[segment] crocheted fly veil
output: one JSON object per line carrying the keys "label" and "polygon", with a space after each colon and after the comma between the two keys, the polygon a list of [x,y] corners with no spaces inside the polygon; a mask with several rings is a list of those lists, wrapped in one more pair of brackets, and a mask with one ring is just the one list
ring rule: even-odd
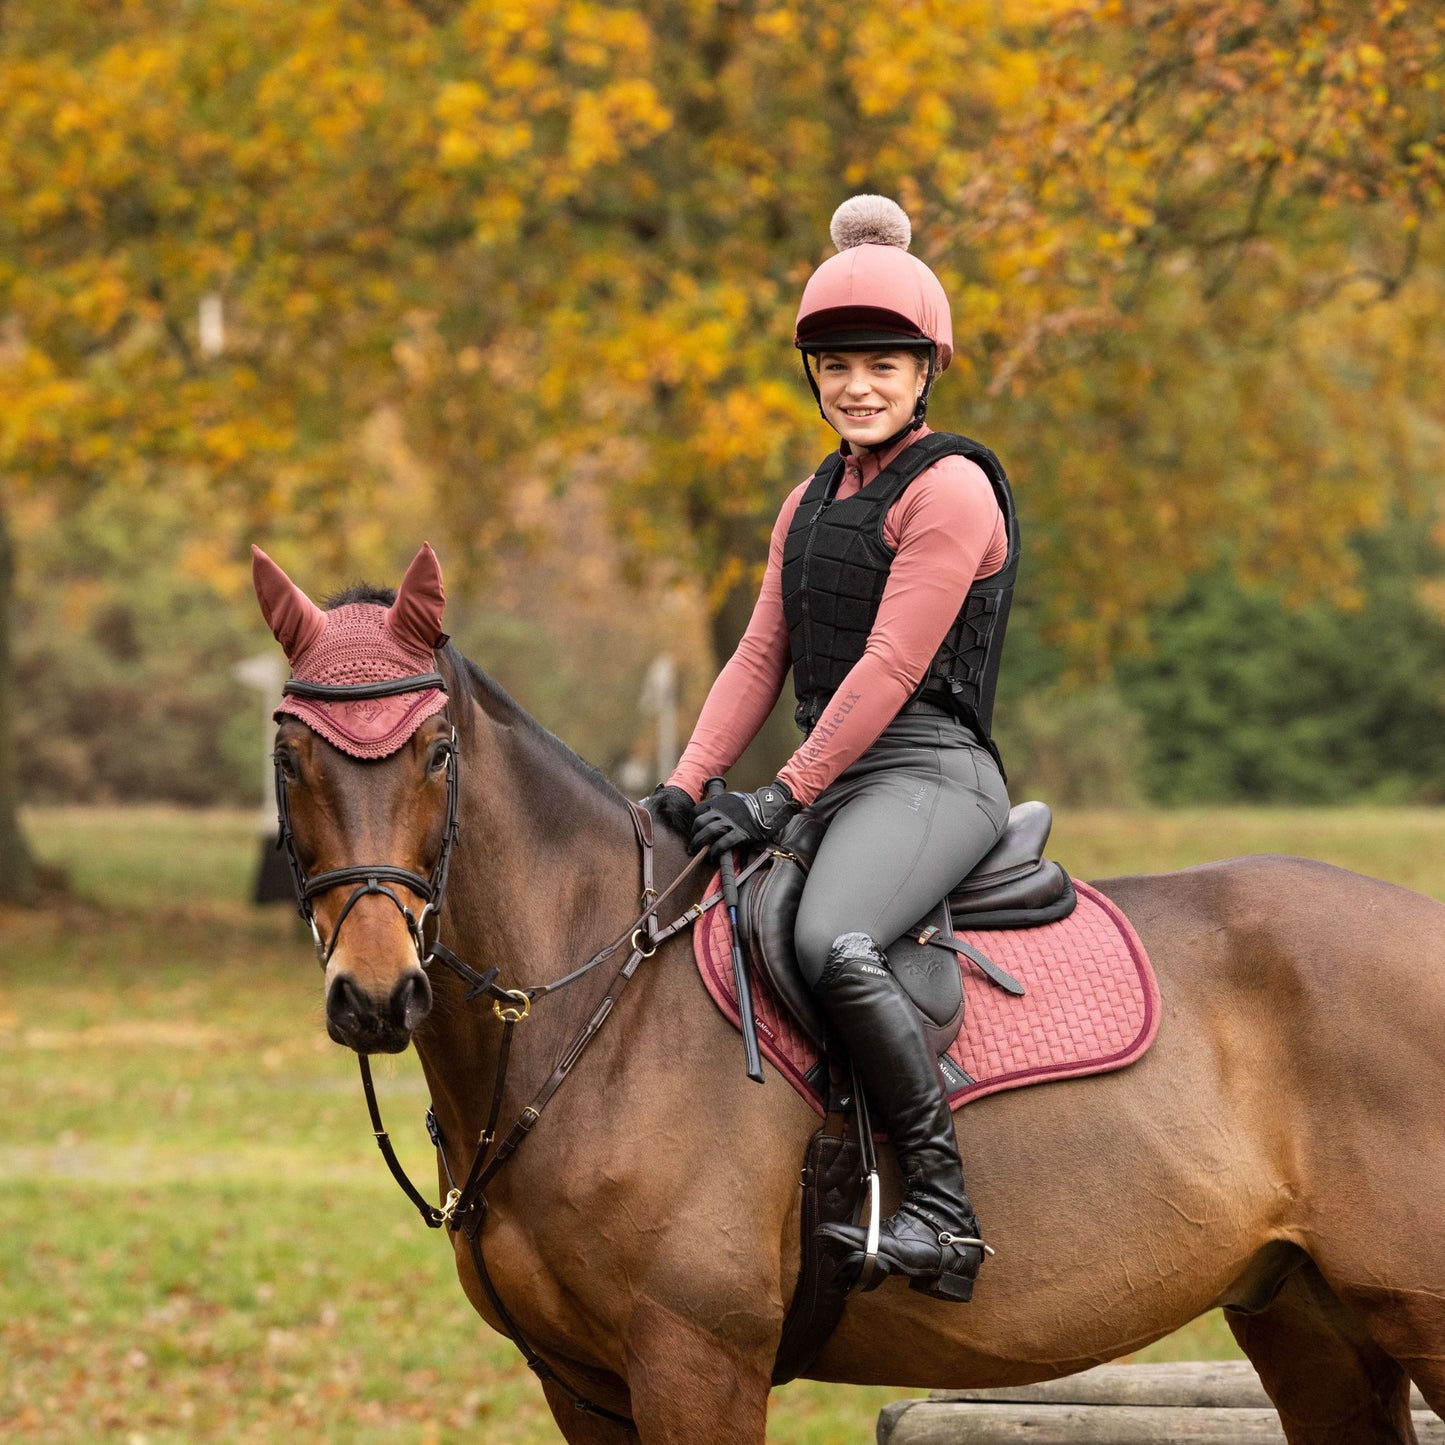
{"label": "crocheted fly veil", "polygon": [[[376,603],[351,603],[326,611],[316,606],[264,552],[253,546],[253,581],[263,615],[291,663],[291,683],[347,686],[386,683],[435,673],[435,651],[448,640],[441,628],[445,598],[440,566],[431,547],[424,543],[409,567],[391,607]],[[294,715],[322,737],[354,757],[369,760],[384,757],[400,748],[422,723],[445,707],[445,691],[433,685],[385,696],[343,700],[287,694],[274,716]]]}

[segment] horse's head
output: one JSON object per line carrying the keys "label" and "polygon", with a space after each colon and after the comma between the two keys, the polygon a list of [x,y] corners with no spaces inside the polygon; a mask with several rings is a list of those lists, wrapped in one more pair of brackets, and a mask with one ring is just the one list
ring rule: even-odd
{"label": "horse's head", "polygon": [[311,926],[326,977],[326,1017],[331,1038],[362,1053],[402,1051],[431,1007],[431,990],[422,966],[434,930],[457,818],[456,734],[446,713],[445,683],[436,670],[435,650],[447,641],[441,627],[444,598],[440,568],[429,546],[422,547],[396,595],[355,588],[326,612],[315,606],[272,560],[253,548],[253,577],[263,613],[291,662],[292,674],[277,712],[276,785],[282,839],[291,859],[302,915]]}

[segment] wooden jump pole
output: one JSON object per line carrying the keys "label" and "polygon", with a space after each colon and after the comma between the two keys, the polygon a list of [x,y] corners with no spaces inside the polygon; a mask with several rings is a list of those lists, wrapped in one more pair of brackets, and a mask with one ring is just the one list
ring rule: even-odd
{"label": "wooden jump pole", "polygon": [[[1037,1384],[989,1389],[936,1392],[927,1399],[896,1402],[883,1408],[877,1424],[877,1445],[1089,1445],[1164,1445],[1168,1442],[1205,1442],[1209,1445],[1259,1445],[1286,1439],[1253,1367],[1246,1360],[1148,1365],[1105,1365],[1070,1377]],[[1422,1397],[1412,1387],[1411,1406],[1415,1430],[1423,1445],[1445,1445],[1445,1423],[1429,1411]]]}

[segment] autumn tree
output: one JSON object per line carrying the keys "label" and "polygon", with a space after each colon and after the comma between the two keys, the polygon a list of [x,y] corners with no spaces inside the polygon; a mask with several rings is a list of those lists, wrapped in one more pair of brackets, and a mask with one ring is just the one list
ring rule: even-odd
{"label": "autumn tree", "polygon": [[[192,548],[224,587],[241,577],[242,541],[275,531],[330,556],[333,567],[400,547],[366,506],[376,480],[361,442],[362,424],[405,394],[438,314],[485,337],[514,320],[512,281],[484,252],[489,227],[510,233],[538,197],[555,207],[623,144],[597,151],[594,120],[644,141],[668,120],[637,70],[646,61],[646,33],[626,15],[579,5],[466,6],[443,26],[413,5],[240,0],[204,7],[66,1],[0,11],[0,517],[18,491],[177,487],[199,497]],[[505,472],[462,449],[444,456],[449,483],[496,499],[471,539],[476,552],[507,530]],[[15,821],[14,760],[0,753],[0,897],[25,894],[30,868]],[[481,458],[498,462],[511,447],[513,419],[494,405]],[[0,734],[10,738],[8,655],[0,655]],[[475,75],[487,76],[486,116],[477,115]]]}
{"label": "autumn tree", "polygon": [[[379,416],[395,419],[449,526],[449,564],[474,576],[514,530],[517,480],[599,481],[638,565],[671,567],[708,588],[721,653],[742,627],[770,520],[784,491],[829,445],[790,349],[792,312],[837,201],[854,189],[897,194],[918,222],[917,251],[940,271],[955,300],[958,364],[939,391],[936,418],[991,441],[1017,476],[1046,626],[1076,653],[1102,659],[1137,630],[1140,612],[1228,542],[1243,567],[1292,575],[1301,588],[1349,584],[1347,539],[1438,459],[1438,400],[1425,382],[1440,345],[1427,321],[1439,286],[1441,19],[1428,8],[1386,0],[1056,0],[1022,7],[934,0],[871,8],[836,0],[230,0],[179,8],[159,0],[61,0],[0,10],[0,499],[21,489],[200,486],[193,548],[221,586],[239,586],[243,538],[328,550],[334,565],[407,550],[368,506],[379,480],[359,439]],[[1,790],[0,879],[17,877],[13,810]]]}
{"label": "autumn tree", "polygon": [[1042,566],[1071,578],[1050,600],[1055,627],[1081,645],[1111,650],[1142,625],[1145,606],[1226,551],[1248,579],[1271,578],[1300,598],[1324,587],[1349,600],[1353,533],[1380,525],[1396,502],[1417,509],[1441,472],[1438,314],[1445,266],[1439,215],[1445,192],[1445,23],[1437,9],[1400,3],[1089,0],[1061,14],[1022,107],[1000,131],[991,156],[935,215],[935,239],[966,238],[962,278],[975,271],[1001,304],[986,319],[973,352],[1005,433],[1018,436],[1050,483],[1036,491],[1032,521],[1043,540]]}
{"label": "autumn tree", "polygon": [[[560,476],[580,464],[609,478],[616,522],[636,548],[704,578],[714,602],[716,652],[725,656],[747,616],[768,523],[784,490],[829,445],[789,349],[793,309],[804,278],[824,252],[828,214],[850,189],[898,194],[921,222],[916,249],[939,270],[955,300],[959,361],[938,392],[935,417],[992,442],[1015,472],[1029,538],[1028,578],[1049,636],[1095,667],[1142,634],[1147,609],[1226,548],[1245,574],[1278,576],[1299,596],[1324,587],[1349,600],[1355,531],[1378,524],[1397,500],[1414,505],[1439,468],[1439,340],[1429,322],[1441,300],[1441,20],[1424,8],[1386,4],[1078,3],[1012,8],[920,3],[868,11],[821,0],[808,4],[637,4],[655,44],[652,74],[673,121],[619,171],[603,169],[540,237],[537,264],[570,257],[536,299],[520,352],[557,419],[545,422]],[[424,392],[452,396],[442,328]],[[471,396],[452,417],[480,413]]]}

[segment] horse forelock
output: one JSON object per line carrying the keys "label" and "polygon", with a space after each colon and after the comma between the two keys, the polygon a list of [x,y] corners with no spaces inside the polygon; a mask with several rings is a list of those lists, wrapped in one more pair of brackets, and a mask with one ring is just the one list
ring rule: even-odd
{"label": "horse forelock", "polygon": [[323,610],[332,611],[344,606],[360,603],[373,604],[389,608],[396,600],[396,590],[392,588],[380,587],[360,581],[327,598],[323,605]]}

